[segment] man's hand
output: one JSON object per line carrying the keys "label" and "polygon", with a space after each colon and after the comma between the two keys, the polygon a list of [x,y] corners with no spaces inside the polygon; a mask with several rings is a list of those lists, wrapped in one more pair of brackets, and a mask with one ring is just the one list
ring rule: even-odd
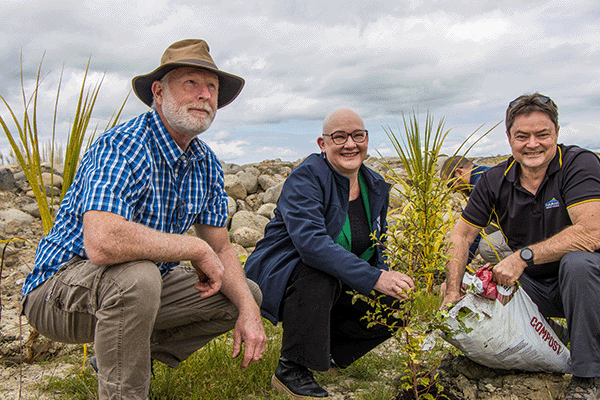
{"label": "man's hand", "polygon": [[198,275],[198,281],[195,285],[195,289],[196,289],[202,292],[201,298],[207,298],[217,293],[221,288],[224,271],[224,268],[220,260],[212,250],[209,250],[201,260],[192,260],[191,263],[196,270]]}
{"label": "man's hand", "polygon": [[414,281],[408,276],[399,272],[393,271],[382,271],[382,273],[374,286],[374,289],[385,294],[402,300],[408,297],[404,292],[414,288]]}
{"label": "man's hand", "polygon": [[244,315],[240,314],[233,332],[233,337],[234,341],[232,358],[236,358],[242,353],[242,343],[245,343],[244,355],[240,367],[244,369],[253,363],[258,361],[264,356],[266,349],[266,336],[260,316],[252,315],[245,313]]}
{"label": "man's hand", "polygon": [[493,274],[493,281],[500,285],[509,286],[513,286],[521,275],[526,267],[527,266],[525,261],[521,259],[519,253],[515,252],[495,265],[492,270]]}
{"label": "man's hand", "polygon": [[456,293],[457,292],[447,291],[447,282],[443,282],[440,287],[440,297],[443,299],[441,305],[440,309],[443,310],[448,308],[448,303],[453,305],[457,303],[462,297],[460,292]]}

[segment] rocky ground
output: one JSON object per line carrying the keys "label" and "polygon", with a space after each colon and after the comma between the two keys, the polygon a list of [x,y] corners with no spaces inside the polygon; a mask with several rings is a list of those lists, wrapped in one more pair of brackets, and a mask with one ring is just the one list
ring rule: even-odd
{"label": "rocky ground", "polygon": [[[3,257],[0,286],[1,313],[0,322],[0,399],[44,399],[58,397],[41,393],[36,385],[49,376],[61,376],[81,361],[81,346],[65,345],[39,338],[29,353],[25,344],[31,331],[24,317],[20,317],[20,290],[26,275],[32,268],[35,248],[43,233],[42,227],[34,200],[16,167],[0,168],[0,240],[20,239],[0,246]],[[445,361],[440,369],[443,384],[454,398],[473,400],[530,400],[557,399],[568,384],[570,377],[561,375],[492,370],[473,363],[464,357],[454,356]],[[230,213],[233,217],[237,212],[244,211],[245,223],[231,230],[240,231],[233,239],[240,254],[248,254],[261,236],[260,231],[269,219],[282,182],[295,164],[275,161],[266,161],[248,167],[226,166],[228,193],[237,191],[230,200]],[[350,385],[342,384],[327,387],[333,400],[353,400],[358,395],[347,389]],[[65,356],[76,350],[78,355],[70,359]],[[497,158],[486,162],[490,164],[497,162]],[[23,358],[30,362],[22,362]]]}

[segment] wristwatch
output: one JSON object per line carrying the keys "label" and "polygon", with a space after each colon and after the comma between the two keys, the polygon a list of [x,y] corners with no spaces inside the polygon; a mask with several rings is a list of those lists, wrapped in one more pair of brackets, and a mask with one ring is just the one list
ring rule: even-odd
{"label": "wristwatch", "polygon": [[534,254],[532,250],[528,247],[525,247],[520,250],[520,258],[526,262],[528,267],[534,266],[534,262],[533,260]]}

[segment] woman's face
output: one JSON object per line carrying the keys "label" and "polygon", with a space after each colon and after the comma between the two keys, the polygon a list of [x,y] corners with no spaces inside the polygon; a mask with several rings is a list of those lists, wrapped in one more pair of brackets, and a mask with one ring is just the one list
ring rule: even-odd
{"label": "woman's face", "polygon": [[[328,160],[335,170],[346,176],[356,176],[361,165],[366,158],[368,146],[368,136],[365,132],[366,137],[364,141],[360,143],[356,143],[350,134],[357,131],[364,131],[364,123],[358,114],[351,110],[345,109],[341,109],[336,111],[328,116],[325,121],[323,128],[323,136],[318,138],[317,142],[322,152],[325,153]],[[343,133],[347,136],[347,140],[344,144],[340,145],[334,143],[331,135],[335,134],[339,135]]]}

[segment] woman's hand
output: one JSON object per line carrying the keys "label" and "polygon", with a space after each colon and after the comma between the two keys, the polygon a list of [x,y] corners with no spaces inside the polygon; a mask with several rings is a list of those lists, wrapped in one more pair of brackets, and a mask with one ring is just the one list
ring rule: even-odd
{"label": "woman's hand", "polygon": [[405,292],[414,288],[414,281],[408,276],[399,272],[393,271],[383,271],[379,278],[375,284],[373,289],[385,294],[402,300],[408,297]]}

